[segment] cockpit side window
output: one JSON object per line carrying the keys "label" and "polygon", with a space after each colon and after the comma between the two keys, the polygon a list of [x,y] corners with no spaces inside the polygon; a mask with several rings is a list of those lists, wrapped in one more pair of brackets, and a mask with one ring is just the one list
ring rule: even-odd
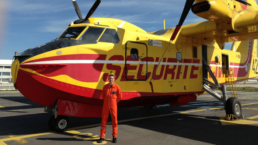
{"label": "cockpit side window", "polygon": [[106,30],[103,34],[101,38],[100,37],[99,42],[106,42],[115,43],[119,43],[120,40],[115,29],[106,29]]}
{"label": "cockpit side window", "polygon": [[82,32],[85,28],[86,27],[71,27],[67,29],[60,37],[61,38],[72,38],[76,39]]}
{"label": "cockpit side window", "polygon": [[99,37],[102,33],[104,29],[105,28],[93,27],[89,27],[86,31],[81,37],[80,40],[85,41],[87,43],[96,43]]}

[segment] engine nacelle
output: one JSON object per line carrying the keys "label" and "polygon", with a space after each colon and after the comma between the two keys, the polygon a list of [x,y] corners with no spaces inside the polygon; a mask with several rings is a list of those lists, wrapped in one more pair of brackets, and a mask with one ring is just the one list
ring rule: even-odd
{"label": "engine nacelle", "polygon": [[207,19],[211,21],[221,20],[224,19],[231,19],[232,17],[232,9],[222,1],[220,0],[210,0],[208,1],[204,1],[197,3],[196,4],[192,6],[192,12],[197,15],[203,18]]}

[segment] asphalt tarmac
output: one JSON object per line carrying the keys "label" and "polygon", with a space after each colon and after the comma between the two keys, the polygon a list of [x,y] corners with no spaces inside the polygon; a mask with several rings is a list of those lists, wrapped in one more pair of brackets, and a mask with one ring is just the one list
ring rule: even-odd
{"label": "asphalt tarmac", "polygon": [[[137,107],[131,108],[125,108],[119,109],[118,114],[119,127],[118,132],[118,142],[115,144],[124,145],[184,145],[233,144],[235,145],[240,144],[258,144],[258,97],[257,93],[253,93],[239,92],[239,96],[242,103],[243,113],[246,119],[234,121],[224,121],[225,113],[223,107],[223,103],[218,101],[210,95],[203,95],[199,96],[197,101],[184,106],[176,107],[171,107],[167,105],[161,105],[151,109],[142,109]],[[44,113],[44,107],[33,103],[18,92],[0,92],[0,145],[18,145],[22,144],[27,145],[88,145],[97,144],[96,141],[99,137],[101,119],[94,119],[69,117],[70,121],[70,125],[69,130],[63,133],[51,132],[48,127],[47,123],[49,118],[52,114]],[[107,124],[106,140],[101,144],[113,144],[110,139],[112,138],[112,126]]]}

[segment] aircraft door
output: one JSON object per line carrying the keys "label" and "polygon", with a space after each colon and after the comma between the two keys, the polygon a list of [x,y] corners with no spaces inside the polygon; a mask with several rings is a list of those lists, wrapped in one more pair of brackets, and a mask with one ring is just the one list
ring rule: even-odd
{"label": "aircraft door", "polygon": [[138,42],[128,41],[125,46],[125,79],[128,81],[146,81],[148,76],[147,77],[148,71],[148,52],[147,45],[144,43]]}
{"label": "aircraft door", "polygon": [[[202,57],[206,63],[208,63],[207,59],[208,61],[207,57],[208,53],[207,52],[207,45],[202,45]],[[202,60],[203,72],[203,78],[208,79],[208,71],[206,67],[205,66],[204,62]]]}

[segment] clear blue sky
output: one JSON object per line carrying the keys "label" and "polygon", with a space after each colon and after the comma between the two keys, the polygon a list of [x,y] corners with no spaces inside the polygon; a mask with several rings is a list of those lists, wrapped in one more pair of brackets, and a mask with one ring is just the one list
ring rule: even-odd
{"label": "clear blue sky", "polygon": [[[72,0],[0,0],[0,9],[4,7],[6,12],[0,11],[0,26],[4,26],[0,31],[0,35],[2,35],[0,42],[0,59],[12,59],[15,51],[21,52],[29,48],[33,48],[55,39],[66,29],[67,25],[78,18],[72,4]],[[163,29],[163,20],[166,19],[166,27],[175,27],[179,20],[184,6],[185,0],[102,0],[101,4],[95,12],[92,17],[105,17],[121,19],[134,24],[142,28],[148,32]],[[95,0],[77,0],[78,3],[84,18]],[[190,12],[184,24],[195,23],[195,22],[204,21],[204,19],[197,17],[190,10]]]}

